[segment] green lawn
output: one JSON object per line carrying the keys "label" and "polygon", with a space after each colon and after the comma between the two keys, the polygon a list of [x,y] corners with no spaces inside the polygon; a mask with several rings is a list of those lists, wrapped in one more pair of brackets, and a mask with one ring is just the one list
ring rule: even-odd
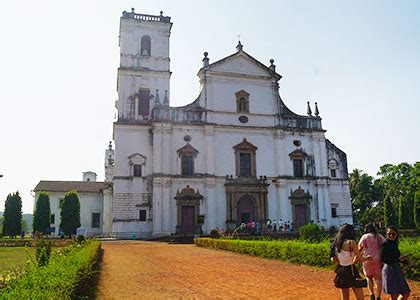
{"label": "green lawn", "polygon": [[24,266],[27,258],[27,252],[34,260],[35,252],[35,247],[0,247],[0,274],[9,269],[20,266]]}

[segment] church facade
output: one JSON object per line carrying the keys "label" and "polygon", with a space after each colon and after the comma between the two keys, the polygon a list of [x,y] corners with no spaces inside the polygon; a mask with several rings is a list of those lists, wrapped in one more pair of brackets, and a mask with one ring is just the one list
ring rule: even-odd
{"label": "church facade", "polygon": [[298,115],[287,108],[280,95],[281,75],[277,73],[273,59],[267,66],[246,52],[240,42],[233,54],[211,63],[208,54],[204,52],[203,65],[198,72],[200,91],[196,99],[183,107],[172,107],[170,97],[170,67],[169,46],[172,23],[170,18],[162,14],[155,16],[136,13],[132,11],[123,13],[120,22],[120,65],[118,69],[118,99],[116,103],[118,118],[113,125],[115,149],[110,155],[106,167],[106,181],[112,181],[112,232],[118,237],[139,237],[207,233],[214,228],[233,230],[239,223],[251,221],[265,223],[267,219],[288,221],[296,228],[312,221],[327,228],[345,223],[352,223],[352,216],[346,154],[326,139],[317,105],[311,107],[307,103],[307,115]]}

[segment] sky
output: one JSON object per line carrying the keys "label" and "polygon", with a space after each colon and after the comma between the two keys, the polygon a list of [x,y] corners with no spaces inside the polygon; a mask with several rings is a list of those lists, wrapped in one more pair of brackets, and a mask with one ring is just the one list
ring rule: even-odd
{"label": "sky", "polygon": [[180,0],[128,1],[122,0],[22,1],[16,0],[0,2],[0,176],[0,211],[4,210],[4,203],[8,194],[18,190],[22,198],[24,213],[32,213],[34,200],[32,191],[40,180],[82,180],[82,172],[93,171],[98,174],[98,180],[104,180],[104,154],[109,142],[112,138],[112,126],[116,113],[115,109],[117,74],[119,59],[118,37],[120,15],[133,7],[137,13],[171,16],[173,24],[170,43],[171,76],[171,106],[182,106],[195,100],[199,91],[197,72],[202,65],[203,52],[207,51],[211,63],[234,53],[239,34],[244,51],[269,67],[269,59],[274,59],[277,72],[283,76],[280,82],[280,95],[290,109],[299,114],[306,114],[306,101],[317,102],[327,138],[347,154],[349,171],[358,168],[375,177],[380,166],[386,163],[397,164],[403,162],[413,163],[420,160],[420,1],[330,1],[238,0],[222,1]]}

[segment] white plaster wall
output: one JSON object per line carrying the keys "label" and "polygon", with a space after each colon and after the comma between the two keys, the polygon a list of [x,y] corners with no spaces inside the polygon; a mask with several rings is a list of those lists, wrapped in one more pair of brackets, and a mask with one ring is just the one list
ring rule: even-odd
{"label": "white plaster wall", "polygon": [[[78,193],[80,204],[80,209],[81,227],[86,228],[88,235],[103,235],[104,226],[103,203],[104,199],[102,195],[98,193]],[[55,227],[55,235],[58,235],[59,228],[60,222],[60,216],[59,199],[64,199],[65,195],[65,192],[60,193],[54,192],[50,193],[50,204],[51,214],[55,214],[55,223],[50,226]],[[100,213],[102,222],[100,222],[100,228],[91,228],[92,222],[92,213]]]}

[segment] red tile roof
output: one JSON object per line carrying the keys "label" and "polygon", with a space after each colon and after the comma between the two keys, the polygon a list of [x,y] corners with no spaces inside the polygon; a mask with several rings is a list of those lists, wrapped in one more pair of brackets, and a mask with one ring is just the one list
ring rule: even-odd
{"label": "red tile roof", "polygon": [[79,181],[40,181],[33,191],[37,192],[41,191],[54,192],[66,192],[71,190],[75,190],[78,192],[83,192],[98,193],[105,188],[109,186],[110,183],[106,182]]}

